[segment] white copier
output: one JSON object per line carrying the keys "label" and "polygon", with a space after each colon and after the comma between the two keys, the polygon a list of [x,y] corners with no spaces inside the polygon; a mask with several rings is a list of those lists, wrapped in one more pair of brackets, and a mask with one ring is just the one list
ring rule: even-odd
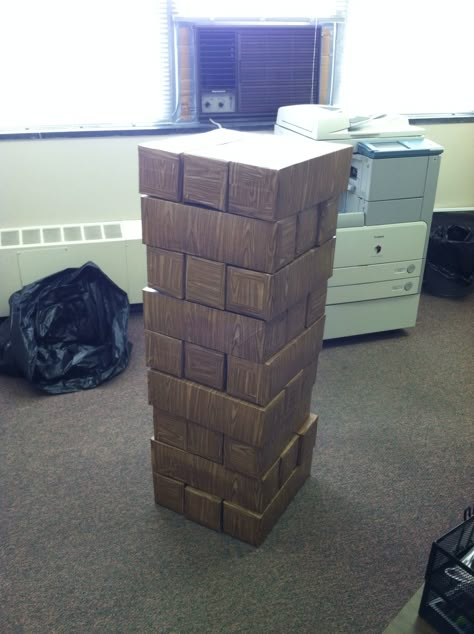
{"label": "white copier", "polygon": [[379,115],[367,117],[351,117],[336,107],[313,105],[297,105],[279,108],[275,134],[296,135],[317,140],[351,143],[354,148],[347,191],[340,199],[333,277],[329,280],[326,310],[325,339],[412,327],[416,321],[436,190],[442,147],[424,138],[422,128],[410,125],[406,117],[395,115]]}

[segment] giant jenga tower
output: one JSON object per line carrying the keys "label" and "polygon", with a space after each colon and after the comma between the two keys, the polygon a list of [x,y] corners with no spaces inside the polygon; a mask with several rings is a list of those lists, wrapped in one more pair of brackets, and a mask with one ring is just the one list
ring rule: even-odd
{"label": "giant jenga tower", "polygon": [[142,209],[143,240],[147,247],[148,286],[144,291],[144,315],[150,403],[153,407],[154,433],[151,445],[155,500],[190,519],[256,545],[261,543],[310,473],[318,417],[309,411],[322,341],[326,290],[333,264],[338,197],[346,188],[352,151],[350,146],[294,140],[283,137],[218,130],[208,133],[148,143],[139,146],[139,166]]}

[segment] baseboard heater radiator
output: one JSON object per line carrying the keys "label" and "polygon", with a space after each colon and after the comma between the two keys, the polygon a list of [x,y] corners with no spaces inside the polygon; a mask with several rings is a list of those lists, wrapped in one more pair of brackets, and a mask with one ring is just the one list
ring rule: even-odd
{"label": "baseboard heater radiator", "polygon": [[[146,252],[141,240],[141,220],[136,220],[95,223],[82,223],[0,229],[0,317],[8,316],[9,312],[8,298],[11,294],[25,285],[43,277],[69,267],[81,266],[87,261],[93,261],[119,286],[128,293],[130,304],[142,303],[142,290],[146,285]],[[464,209],[437,209],[434,211],[468,211]]]}
{"label": "baseboard heater radiator", "polygon": [[9,312],[8,300],[11,294],[31,282],[66,268],[80,266],[88,261],[94,262],[121,288],[127,292],[131,304],[142,303],[142,290],[146,283],[146,251],[142,243],[141,220],[41,226],[0,229],[0,317],[8,316]]}

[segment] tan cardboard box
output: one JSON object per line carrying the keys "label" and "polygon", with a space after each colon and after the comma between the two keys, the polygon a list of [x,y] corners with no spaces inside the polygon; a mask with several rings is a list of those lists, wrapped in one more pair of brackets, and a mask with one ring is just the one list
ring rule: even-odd
{"label": "tan cardboard box", "polygon": [[288,218],[278,222],[269,222],[182,204],[146,197],[141,198],[143,242],[147,245],[252,269],[257,271],[274,272],[295,258],[296,224],[296,217]]}
{"label": "tan cardboard box", "polygon": [[307,300],[307,296],[304,299],[289,308],[287,314],[287,341],[289,342],[302,333],[305,327],[306,320]]}
{"label": "tan cardboard box", "polygon": [[283,450],[292,437],[299,431],[303,423],[308,417],[310,413],[311,396],[317,363],[313,364],[298,374],[285,388],[285,412],[281,423],[272,438],[267,441],[263,447],[254,447],[229,437],[224,436],[224,464],[231,469],[254,477],[258,477],[263,474]]}
{"label": "tan cardboard box", "polygon": [[318,355],[321,349],[324,326],[324,317],[321,318],[288,344],[265,363],[256,363],[229,355],[227,362],[227,390],[230,395],[264,406],[284,388],[299,371],[317,361]]}
{"label": "tan cardboard box", "polygon": [[288,479],[298,463],[300,436],[294,435],[281,454],[280,458],[279,475],[279,487],[281,488]]}
{"label": "tan cardboard box", "polygon": [[187,446],[187,426],[188,422],[184,419],[159,409],[158,407],[153,407],[154,438],[158,441],[185,450]]}
{"label": "tan cardboard box", "polygon": [[221,309],[225,308],[226,264],[192,256],[186,256],[186,271],[185,294],[186,299],[209,306]]}
{"label": "tan cardboard box", "polygon": [[149,286],[156,289],[178,298],[184,298],[184,262],[185,258],[184,254],[169,251],[152,247],[147,247],[147,278]]}
{"label": "tan cardboard box", "polygon": [[226,358],[223,353],[218,352],[192,344],[185,343],[185,378],[222,391],[225,387]]}
{"label": "tan cardboard box", "polygon": [[187,421],[187,437],[186,450],[194,454],[201,456],[218,463],[223,463],[223,444],[224,438],[222,433],[213,431],[203,426],[192,423]]}
{"label": "tan cardboard box", "polygon": [[187,518],[214,530],[222,531],[222,499],[207,493],[200,491],[189,486],[185,486],[185,490],[184,513]]}
{"label": "tan cardboard box", "polygon": [[[312,454],[305,454],[305,462],[300,464],[294,469],[266,508],[261,512],[254,512],[226,499],[223,503],[223,531],[237,538],[257,546],[261,544],[272,529],[286,508],[310,474]],[[318,418],[312,414],[311,419],[307,424],[308,428],[307,433],[313,428],[311,422]],[[304,442],[305,438],[303,435],[300,442]]]}
{"label": "tan cardboard box", "polygon": [[318,230],[316,242],[317,245],[321,245],[336,235],[338,211],[338,204],[339,198],[334,198],[323,202],[318,205]]}
{"label": "tan cardboard box", "polygon": [[274,220],[293,215],[318,203],[338,195],[346,189],[352,155],[352,147],[348,146],[266,134],[248,133],[230,143],[199,148],[185,154],[184,159],[183,200],[264,220]]}
{"label": "tan cardboard box", "polygon": [[227,267],[226,304],[226,309],[232,311],[270,321],[287,309],[302,300],[314,290],[318,289],[323,292],[332,273],[334,259],[335,239],[331,239],[326,243],[307,252],[274,274],[268,274],[230,266]]}
{"label": "tan cardboard box", "polygon": [[156,332],[145,330],[145,341],[146,363],[147,366],[173,375],[179,377],[183,377],[183,351],[184,345],[182,341]]}
{"label": "tan cardboard box", "polygon": [[143,290],[144,318],[145,329],[224,353],[261,362],[269,358],[287,343],[287,314],[283,314],[271,322],[265,322],[258,319],[201,305],[196,303],[178,299],[164,295],[152,289],[147,288]]}
{"label": "tan cardboard box", "polygon": [[283,389],[265,408],[235,398],[227,394],[184,379],[180,379],[150,369],[148,373],[148,384],[149,402],[155,407],[174,416],[188,420],[256,447],[262,447],[273,438],[281,426],[285,412],[285,393]]}
{"label": "tan cardboard box", "polygon": [[154,495],[156,503],[166,507],[178,513],[184,513],[184,493],[185,487],[184,483],[161,475],[155,472],[153,474]]}
{"label": "tan cardboard box", "polygon": [[311,463],[313,451],[315,445],[318,423],[318,416],[311,415],[305,422],[302,427],[298,430],[297,434],[300,438],[297,462],[298,465],[303,465]]}
{"label": "tan cardboard box", "polygon": [[276,461],[260,479],[250,478],[227,469],[222,465],[201,457],[151,439],[153,466],[155,473],[180,481],[192,487],[238,504],[248,509],[261,513],[268,505],[278,490],[279,461]]}
{"label": "tan cardboard box", "polygon": [[322,202],[315,206],[300,212],[297,217],[296,240],[296,254],[297,256],[316,246],[323,244],[335,236],[337,227],[338,203],[339,198],[337,197]]}
{"label": "tan cardboard box", "polygon": [[222,433],[212,431],[207,427],[202,426],[187,420],[181,417],[170,414],[162,410],[155,406],[153,409],[154,433],[154,437],[157,441],[201,456],[218,463],[223,463],[223,443],[224,439]]}
{"label": "tan cardboard box", "polygon": [[352,146],[320,142],[309,141],[269,135],[262,139],[257,146],[249,141],[241,141],[232,144],[232,148],[247,143],[248,149],[244,150],[233,158],[229,168],[228,211],[269,220],[282,218],[313,206],[321,202],[337,196],[346,190],[353,150]]}
{"label": "tan cardboard box", "polygon": [[296,243],[296,255],[298,256],[312,248],[316,245],[318,237],[318,225],[319,221],[320,205],[315,206],[302,211],[297,216]]}
{"label": "tan cardboard box", "polygon": [[201,134],[183,135],[176,137],[162,137],[150,142],[141,143],[138,148],[139,160],[139,190],[141,194],[146,194],[173,201],[180,201],[182,197],[182,157],[183,153],[204,146],[209,147],[215,144],[224,143],[241,137],[241,133],[228,130],[216,130]]}
{"label": "tan cardboard box", "polygon": [[324,315],[326,303],[327,290],[325,287],[324,289],[318,288],[309,294],[307,300],[306,315],[306,319],[305,323],[306,327],[309,327],[323,315]]}

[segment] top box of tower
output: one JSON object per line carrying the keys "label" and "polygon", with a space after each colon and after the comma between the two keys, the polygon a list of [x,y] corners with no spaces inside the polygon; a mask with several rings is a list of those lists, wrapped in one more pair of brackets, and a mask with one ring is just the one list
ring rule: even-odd
{"label": "top box of tower", "polygon": [[171,138],[139,145],[139,165],[140,193],[177,202],[197,205],[270,221],[274,221],[290,216],[324,201],[338,196],[346,189],[352,154],[352,146],[285,137],[262,133],[242,133],[224,129],[220,129],[208,133]]}

